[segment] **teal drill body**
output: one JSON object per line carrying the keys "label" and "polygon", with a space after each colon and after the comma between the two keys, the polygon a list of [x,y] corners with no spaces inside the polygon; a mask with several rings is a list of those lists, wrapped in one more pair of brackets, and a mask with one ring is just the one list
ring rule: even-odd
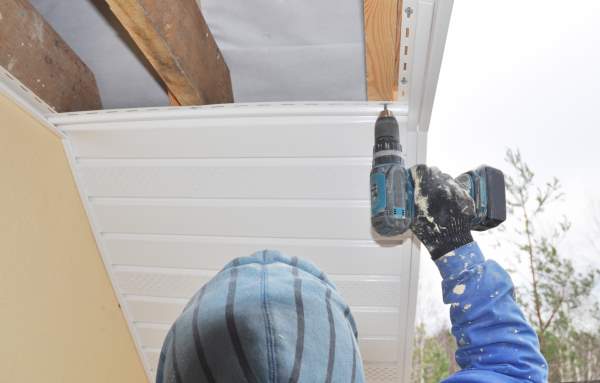
{"label": "teal drill body", "polygon": [[[401,234],[408,230],[414,218],[414,183],[402,156],[402,150],[399,140],[399,130],[397,121],[390,111],[386,108],[379,116],[375,125],[375,142],[373,152],[373,164],[370,176],[371,204],[371,219],[372,225],[376,232],[383,236],[393,236]],[[496,226],[503,222],[506,217],[506,209],[504,175],[500,170],[487,166],[481,166],[474,170],[462,174],[455,180],[466,189],[475,203],[476,213],[471,225],[473,230],[483,231]]]}

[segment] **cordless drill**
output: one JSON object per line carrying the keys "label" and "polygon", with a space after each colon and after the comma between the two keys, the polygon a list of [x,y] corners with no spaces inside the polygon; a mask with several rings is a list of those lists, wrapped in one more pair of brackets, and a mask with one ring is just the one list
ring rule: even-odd
{"label": "cordless drill", "polygon": [[[399,141],[399,130],[397,121],[393,115],[386,107],[379,115],[375,124],[375,142],[373,150],[373,163],[370,175],[371,199],[371,219],[372,225],[376,232],[383,236],[394,236],[403,233],[409,229],[415,214],[414,189],[414,181],[402,158],[402,148]],[[469,194],[475,203],[475,215],[471,224],[472,230],[483,231],[497,226],[506,219],[505,183],[503,174],[500,170],[483,165],[475,169],[462,174],[455,179]]]}

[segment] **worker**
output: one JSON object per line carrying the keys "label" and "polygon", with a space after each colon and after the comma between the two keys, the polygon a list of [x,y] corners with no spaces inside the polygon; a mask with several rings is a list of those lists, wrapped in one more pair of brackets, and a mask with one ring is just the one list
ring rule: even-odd
{"label": "worker", "polygon": [[[242,382],[365,382],[364,371],[357,339],[357,328],[350,309],[326,275],[311,263],[295,257],[289,258],[276,251],[265,250],[230,262],[193,297],[169,331],[162,348],[157,373],[157,383]],[[444,302],[450,305],[452,332],[457,341],[456,362],[463,369],[446,379],[445,383],[494,382],[546,382],[548,366],[540,352],[537,336],[517,305],[510,276],[496,262],[485,259],[470,232],[470,223],[474,213],[474,201],[451,177],[435,168],[420,165],[410,169],[415,182],[416,218],[410,229],[428,250],[441,275]]]}

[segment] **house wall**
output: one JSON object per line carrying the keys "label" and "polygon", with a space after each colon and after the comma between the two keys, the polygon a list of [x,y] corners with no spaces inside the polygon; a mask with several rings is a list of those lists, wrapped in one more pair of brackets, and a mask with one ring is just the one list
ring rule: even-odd
{"label": "house wall", "polygon": [[0,96],[0,359],[1,380],[9,382],[146,382],[145,374],[100,257],[82,205],[60,140],[4,96]]}

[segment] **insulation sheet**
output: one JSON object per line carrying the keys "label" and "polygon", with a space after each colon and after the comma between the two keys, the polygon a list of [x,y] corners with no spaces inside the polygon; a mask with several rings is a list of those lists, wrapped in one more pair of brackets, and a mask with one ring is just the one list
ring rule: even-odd
{"label": "insulation sheet", "polygon": [[[287,101],[360,101],[366,99],[364,57],[362,0],[338,1],[294,0],[284,1],[202,0],[201,9],[230,69],[235,102]],[[75,51],[95,74],[104,108],[163,106],[170,105],[166,93],[153,70],[102,0],[31,0],[32,4]]]}

